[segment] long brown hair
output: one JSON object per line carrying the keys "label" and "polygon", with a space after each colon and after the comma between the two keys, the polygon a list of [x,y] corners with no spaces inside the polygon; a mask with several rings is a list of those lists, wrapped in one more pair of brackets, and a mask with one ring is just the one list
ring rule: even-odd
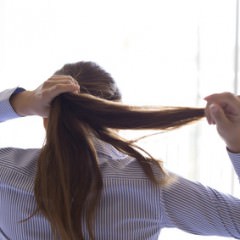
{"label": "long brown hair", "polygon": [[52,103],[47,130],[46,143],[42,149],[39,157],[37,174],[35,182],[35,195],[39,212],[41,213],[50,221],[55,237],[59,237],[63,240],[84,240],[83,226],[86,225],[91,240],[94,240],[93,223],[95,210],[100,200],[103,183],[101,174],[98,163],[98,159],[93,139],[97,138],[109,143],[120,151],[132,156],[136,158],[145,173],[154,184],[163,184],[167,178],[159,179],[154,175],[153,168],[158,169],[163,175],[165,174],[159,162],[149,155],[142,154],[132,142],[121,139],[113,129],[157,129],[167,130],[179,127],[199,119],[204,116],[204,110],[200,108],[172,107],[165,108],[159,107],[150,107],[152,108],[130,106],[120,103],[121,98],[121,94],[111,76],[97,65],[91,62],[80,62],[73,64],[68,64],[55,73],[58,74],[70,75],[78,81],[81,87],[81,94],[77,95],[67,93],[56,97]]}

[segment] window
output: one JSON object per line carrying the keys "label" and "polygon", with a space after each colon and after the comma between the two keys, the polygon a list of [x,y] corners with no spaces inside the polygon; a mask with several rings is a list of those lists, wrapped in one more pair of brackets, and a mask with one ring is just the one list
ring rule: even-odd
{"label": "window", "polygon": [[[45,0],[40,1],[22,0],[2,0],[0,4],[0,23],[2,34],[0,39],[1,65],[0,71],[1,83],[1,89],[12,87],[19,85],[29,89],[34,88],[64,64],[81,60],[89,60],[97,62],[113,75],[122,91],[125,102],[138,105],[147,104],[161,105],[204,106],[203,97],[212,93],[225,91],[238,92],[237,80],[238,68],[238,51],[237,46],[238,22],[237,7],[238,1],[228,0],[127,0],[115,1],[107,0],[69,1]],[[238,185],[226,153],[224,144],[218,136],[215,129],[203,120],[196,124],[171,132],[145,139],[139,143],[155,156],[164,160],[167,168],[193,180],[198,180],[217,189],[238,195]],[[0,129],[2,133],[0,139],[0,146],[41,147],[44,140],[44,132],[41,126],[41,120],[35,117],[1,123]],[[170,229],[163,231],[161,239],[175,239],[176,233],[179,239],[204,239]],[[134,136],[129,132],[124,132],[125,136]],[[220,239],[211,236],[207,239]]]}

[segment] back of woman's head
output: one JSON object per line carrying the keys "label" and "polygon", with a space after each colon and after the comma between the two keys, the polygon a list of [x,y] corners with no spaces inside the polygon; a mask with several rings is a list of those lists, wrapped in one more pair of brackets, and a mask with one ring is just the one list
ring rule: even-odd
{"label": "back of woman's head", "polygon": [[85,93],[101,98],[112,101],[121,101],[121,95],[119,90],[113,79],[109,73],[108,73],[95,63],[91,62],[76,62],[78,63],[68,64],[64,65],[61,69],[55,72],[55,74],[60,75],[68,75],[72,76],[76,80],[77,80],[81,87],[81,93]]}
{"label": "back of woman's head", "polygon": [[[110,75],[93,62],[79,62],[74,64],[67,64],[61,69],[54,74],[70,75],[78,81],[80,85],[81,93],[77,95],[68,93],[62,94],[58,96],[53,100],[50,112],[46,137],[46,143],[41,152],[38,163],[38,167],[35,185],[35,194],[38,210],[42,214],[48,219],[52,227],[55,237],[61,237],[62,240],[79,240],[86,239],[86,233],[89,239],[94,240],[93,222],[95,211],[100,201],[103,184],[102,176],[99,168],[97,152],[94,142],[96,138],[109,143],[119,150],[133,157],[138,161],[140,166],[153,184],[164,183],[166,179],[162,168],[158,161],[153,158],[149,155],[143,156],[132,143],[121,139],[112,129],[159,129],[166,130],[175,128],[189,123],[199,119],[204,116],[204,110],[197,108],[185,108],[181,107],[165,108],[153,107],[147,108],[128,106],[120,103],[121,97],[119,90]],[[154,173],[153,168],[157,169],[162,174],[163,178],[159,179]],[[83,229],[87,229],[89,231],[83,233]]]}

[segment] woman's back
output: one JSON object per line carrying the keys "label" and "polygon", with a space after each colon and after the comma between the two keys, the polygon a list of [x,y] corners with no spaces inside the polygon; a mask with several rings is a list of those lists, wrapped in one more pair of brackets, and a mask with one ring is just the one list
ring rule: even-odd
{"label": "woman's back", "polygon": [[[237,223],[240,216],[240,212],[239,208],[240,200],[220,193],[210,188],[205,187],[198,183],[192,182],[180,177],[173,183],[168,186],[163,187],[153,184],[145,174],[136,159],[120,152],[115,148],[109,144],[96,139],[95,144],[99,161],[99,166],[102,174],[103,182],[103,188],[99,205],[97,206],[94,220],[93,229],[96,240],[111,239],[119,240],[132,239],[157,240],[159,236],[161,229],[165,227],[176,227],[191,233],[205,235],[217,235],[239,237]],[[49,240],[53,238],[49,222],[42,215],[37,214],[25,221],[20,221],[29,217],[37,208],[33,192],[39,149],[23,149],[7,148],[0,150],[0,174],[1,178],[0,191],[0,210],[1,214],[0,223],[0,239],[36,240],[41,239]],[[84,239],[88,239],[88,232],[85,224],[83,224]],[[233,159],[236,168],[240,169],[239,159]],[[161,173],[154,171],[157,176],[161,179]]]}
{"label": "woman's back", "polygon": [[[159,189],[147,178],[139,164],[135,159],[120,152],[110,145],[97,139],[96,144],[100,168],[102,175],[104,184],[100,203],[96,210],[96,214],[94,228],[96,239],[157,239],[161,226],[160,222],[161,218],[160,193]],[[0,150],[0,171],[1,177],[0,194],[0,210],[2,218],[0,224],[1,228],[1,239],[22,239],[27,240],[34,239],[52,239],[50,223],[43,217],[37,214],[25,221],[20,221],[29,217],[36,209],[36,204],[33,192],[39,149],[20,149],[8,148]],[[87,228],[84,232],[87,236]]]}

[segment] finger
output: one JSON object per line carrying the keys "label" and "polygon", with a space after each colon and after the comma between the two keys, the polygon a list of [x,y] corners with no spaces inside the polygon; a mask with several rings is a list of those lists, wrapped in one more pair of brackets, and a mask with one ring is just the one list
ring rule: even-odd
{"label": "finger", "polygon": [[208,124],[211,124],[209,125],[214,124],[215,124],[215,121],[212,119],[209,108],[211,104],[209,103],[207,103],[205,109],[205,116],[207,120]]}
{"label": "finger", "polygon": [[229,92],[225,92],[223,93],[213,94],[206,97],[203,99],[205,100],[209,103],[216,103],[222,106],[223,105],[229,104],[229,103],[231,104],[237,100],[238,100],[236,96],[233,94]]}
{"label": "finger", "polygon": [[211,124],[209,125],[214,124],[214,122],[211,117],[211,115],[208,108],[205,108],[205,116],[207,120],[208,124]]}
{"label": "finger", "polygon": [[78,85],[66,83],[62,84],[56,84],[52,86],[43,92],[45,98],[50,100],[59,95],[63,93],[69,92],[74,93],[79,93],[80,89],[80,86]]}
{"label": "finger", "polygon": [[229,121],[224,112],[224,111],[219,105],[215,104],[211,104],[209,107],[209,111],[211,118],[216,124],[217,126],[221,128],[225,128],[229,125]]}
{"label": "finger", "polygon": [[[70,76],[66,75],[55,75],[51,77],[43,84],[43,89],[47,89],[46,90],[55,86],[55,85],[59,85],[59,89],[64,89],[66,86],[67,90],[68,88],[72,89],[72,87],[74,88],[73,92],[77,94],[80,92],[80,88],[79,83],[75,79]],[[56,88],[58,88],[57,86]]]}
{"label": "finger", "polygon": [[54,83],[58,82],[62,81],[60,82],[67,81],[72,81],[74,84],[79,85],[78,81],[71,76],[69,75],[54,75],[48,79],[48,82],[56,82]]}
{"label": "finger", "polygon": [[216,104],[218,105],[224,110],[225,114],[225,115],[232,116],[240,116],[240,97],[228,92],[226,93],[218,94],[214,94],[207,97],[204,99],[206,100],[208,104]]}
{"label": "finger", "polygon": [[70,75],[53,75],[48,79],[69,79],[67,78],[72,79],[74,78]]}
{"label": "finger", "polygon": [[210,114],[208,108],[208,106],[206,106],[204,112],[205,110],[205,116],[207,120],[208,124],[212,124],[210,122]]}

